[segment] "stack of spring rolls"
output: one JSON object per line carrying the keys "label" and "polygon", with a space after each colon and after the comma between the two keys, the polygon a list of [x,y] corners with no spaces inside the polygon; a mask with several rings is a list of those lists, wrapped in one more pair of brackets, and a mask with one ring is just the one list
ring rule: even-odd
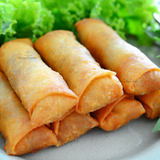
{"label": "stack of spring rolls", "polygon": [[4,137],[6,141],[5,149],[8,154],[14,155],[18,155],[30,152],[33,152],[49,146],[57,144],[57,139],[55,134],[52,130],[47,127],[47,124],[57,120],[63,116],[67,112],[74,107],[77,102],[78,97],[70,90],[60,74],[52,70],[43,62],[38,54],[34,49],[31,40],[27,39],[11,41],[6,43],[1,47],[0,52],[0,68],[2,69],[0,82],[1,88],[0,93],[1,123],[1,132]]}
{"label": "stack of spring rolls", "polygon": [[[98,126],[107,131],[115,130],[126,124],[130,121],[138,118],[146,112],[147,117],[151,118],[159,116],[160,112],[159,100],[160,92],[160,69],[136,48],[123,41],[112,29],[100,20],[92,19],[84,19],[75,24],[80,40],[82,44],[79,43],[74,35],[71,31],[58,30],[50,32],[39,38],[33,45],[30,39],[18,39],[7,42],[0,47],[0,88],[1,86],[0,95],[1,127],[1,132],[6,141],[4,148],[9,155],[19,155],[40,150],[40,149],[54,145],[58,147],[64,144],[74,140],[93,128]],[[150,98],[144,96],[152,97],[153,102],[147,101]],[[136,100],[135,95],[140,101]]]}
{"label": "stack of spring rolls", "polygon": [[[122,84],[126,94],[134,96],[142,103],[148,118],[153,119],[160,116],[160,70],[158,66],[157,66],[146,57],[140,50],[124,41],[114,30],[102,21],[97,19],[83,19],[75,24],[78,34],[80,40],[83,45],[89,50],[92,55],[100,65],[117,73],[117,76]],[[104,113],[101,113],[104,109],[97,111],[92,115],[101,121]]]}

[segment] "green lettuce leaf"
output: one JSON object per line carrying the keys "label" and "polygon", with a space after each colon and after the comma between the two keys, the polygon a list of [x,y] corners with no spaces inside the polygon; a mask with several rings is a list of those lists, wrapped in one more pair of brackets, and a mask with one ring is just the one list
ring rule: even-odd
{"label": "green lettuce leaf", "polygon": [[55,16],[56,17],[54,27],[54,29],[61,29],[70,30],[74,32],[75,32],[75,29],[74,24],[78,21],[84,18],[88,18],[90,16],[90,12],[93,6],[95,5],[96,1],[97,0],[80,0],[82,1],[76,0],[61,0],[63,1],[58,1],[56,2],[54,8],[53,6],[52,12]]}
{"label": "green lettuce leaf", "polygon": [[[96,18],[102,19],[105,22],[115,30],[116,30],[119,35],[123,38],[126,39],[127,34],[128,35],[132,35],[138,38],[139,43],[144,44],[151,43],[152,39],[146,35],[147,34],[143,31],[148,27],[154,28],[153,27],[156,22],[153,19],[153,13],[158,11],[157,7],[155,5],[152,0],[131,0],[133,1],[127,0],[110,0],[108,1],[104,0],[100,0],[98,4],[97,2],[98,7],[96,6],[92,9],[91,13],[91,17]],[[99,13],[95,15],[95,13],[98,8]]]}
{"label": "green lettuce leaf", "polygon": [[16,33],[15,28],[15,26],[17,22],[14,18],[13,20],[13,15],[15,11],[15,9],[13,5],[6,4],[2,3],[0,3],[0,44],[1,44],[9,38],[7,37],[11,37]]}
{"label": "green lettuce leaf", "polygon": [[97,18],[102,20],[114,29],[122,38],[126,39],[127,36],[130,35],[137,37],[139,43],[144,44],[149,44],[153,42],[152,38],[145,33],[144,31],[147,27],[154,28],[156,23],[153,19],[153,13],[158,13],[158,9],[154,3],[153,4],[154,0],[93,0],[63,0],[59,1],[55,0],[8,0],[1,0],[0,5],[0,42],[1,44],[10,39],[21,37],[29,37],[34,41],[40,36],[44,34],[49,31],[57,29],[72,30],[76,35],[76,32],[74,24],[78,21],[84,18]]}
{"label": "green lettuce leaf", "polygon": [[0,7],[0,32],[1,44],[11,39],[18,38],[23,38],[27,37],[32,39],[34,41],[39,37],[48,32],[52,30],[54,22],[54,15],[48,10],[44,7],[42,7],[41,3],[33,0],[1,0]]}
{"label": "green lettuce leaf", "polygon": [[149,36],[156,41],[159,41],[160,43],[160,29],[158,30],[153,31],[155,30],[148,30],[146,29],[145,31],[148,35]]}
{"label": "green lettuce leaf", "polygon": [[152,133],[158,131],[160,131],[160,117],[159,119],[154,127],[152,131]]}
{"label": "green lettuce leaf", "polygon": [[[145,30],[144,30],[146,34],[150,37],[155,41],[156,41],[159,46],[160,44],[160,29],[155,30],[151,30],[147,29]],[[157,58],[160,58],[160,55],[158,55]]]}

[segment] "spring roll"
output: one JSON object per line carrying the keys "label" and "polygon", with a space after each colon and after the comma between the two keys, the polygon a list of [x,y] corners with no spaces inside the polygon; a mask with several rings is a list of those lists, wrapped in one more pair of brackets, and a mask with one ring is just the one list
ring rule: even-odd
{"label": "spring roll", "polygon": [[136,95],[143,95],[160,89],[160,69],[144,54],[137,48],[124,41],[114,30],[102,21],[97,19],[83,19],[75,24],[78,34],[79,38],[82,43],[90,52],[95,59],[104,67],[111,70],[116,72],[118,77],[122,84],[126,93]]}
{"label": "spring roll", "polygon": [[9,155],[19,155],[31,152],[34,152],[46,147],[57,144],[57,139],[55,134],[48,128],[45,125],[38,127],[32,123],[31,123],[29,115],[25,108],[23,106],[20,100],[11,87],[7,79],[4,74],[0,71],[0,98],[1,118],[1,132],[3,136],[6,140],[6,143],[4,148]]}
{"label": "spring roll", "polygon": [[60,119],[56,121],[51,124],[51,127],[53,131],[56,135],[57,137],[57,141],[56,146],[58,147],[76,139],[85,134],[85,133],[93,128],[98,126],[100,124],[97,121],[88,114],[80,114],[75,111],[72,109]]}
{"label": "spring roll", "polygon": [[145,110],[140,102],[134,99],[134,96],[126,94],[123,95],[118,99],[112,103],[96,111],[91,114],[94,118],[98,120],[99,124],[99,127],[107,131],[112,131],[118,129],[126,124],[132,120],[138,118],[145,113]]}
{"label": "spring roll", "polygon": [[137,100],[140,100],[140,103],[141,101],[146,111],[146,117],[148,117],[150,119],[154,119],[160,116],[160,90],[144,95],[135,97],[139,99]]}
{"label": "spring roll", "polygon": [[73,91],[70,90],[61,75],[50,68],[42,61],[38,53],[34,50],[32,46],[20,39],[18,40],[7,42],[3,44],[0,50],[0,67],[7,77],[12,87],[22,102],[23,105],[29,113],[32,122],[40,126],[41,125],[49,123],[55,121],[61,117],[77,103],[78,98]]}
{"label": "spring roll", "polygon": [[15,41],[13,42],[22,42],[27,44],[33,47],[33,41],[32,43],[31,39],[27,38],[18,38],[13,40]]}
{"label": "spring roll", "polygon": [[113,101],[123,94],[122,86],[117,77],[116,77],[114,72],[107,70],[101,68],[98,63],[97,64],[86,48],[79,43],[72,32],[68,31],[60,30],[56,30],[58,31],[53,31],[48,33],[41,37],[36,41],[34,45],[36,49],[40,54],[47,64],[54,70],[59,72],[63,77],[69,86],[72,91],[79,97],[78,101],[76,105],[76,111],[79,113],[85,114],[96,110],[101,108],[107,104],[111,103]]}

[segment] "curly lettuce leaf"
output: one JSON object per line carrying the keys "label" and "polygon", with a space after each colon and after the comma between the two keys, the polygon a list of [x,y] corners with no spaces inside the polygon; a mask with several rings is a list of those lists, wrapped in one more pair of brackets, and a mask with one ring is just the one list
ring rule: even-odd
{"label": "curly lettuce leaf", "polygon": [[2,44],[8,37],[12,37],[16,32],[15,30],[15,26],[17,22],[14,18],[13,20],[13,15],[15,11],[14,11],[15,9],[13,5],[6,4],[0,3],[0,43]]}
{"label": "curly lettuce leaf", "polygon": [[152,131],[152,133],[158,131],[160,131],[160,117],[159,119],[154,127]]}
{"label": "curly lettuce leaf", "polygon": [[143,44],[151,43],[152,39],[143,31],[148,27],[153,28],[155,23],[153,20],[153,13],[158,12],[153,0],[97,0],[62,0],[60,1],[54,0],[7,0],[1,0],[0,7],[0,12],[4,13],[0,15],[0,35],[1,41],[5,41],[10,38],[19,37],[29,37],[34,41],[40,36],[51,30],[59,29],[72,30],[76,35],[76,31],[74,25],[76,22],[84,18],[96,18],[101,19],[114,29],[122,38],[126,39],[127,35],[132,35],[138,38],[138,41]]}
{"label": "curly lettuce leaf", "polygon": [[160,42],[160,30],[154,30],[156,31],[152,30],[148,30],[146,29],[145,31],[148,35],[149,36],[153,39]]}
{"label": "curly lettuce leaf", "polygon": [[[104,0],[100,0],[98,4],[98,8],[96,5],[92,10],[91,13],[91,17],[96,18],[102,19],[104,21],[115,30],[116,30],[119,35],[123,38],[125,39],[127,35],[132,35],[137,37],[140,43],[146,44],[151,42],[152,40],[145,34],[144,29],[148,27],[148,26],[152,27],[155,22],[151,21],[153,20],[153,14],[154,12],[158,12],[157,8],[153,2],[155,1],[150,0],[131,0],[133,1],[125,0],[112,0],[108,1]],[[99,14],[95,14],[96,10],[96,7],[99,11]]]}
{"label": "curly lettuce leaf", "polygon": [[108,0],[80,0],[82,1],[76,0],[64,0],[58,1],[54,0],[50,1],[39,0],[47,9],[51,10],[53,15],[56,17],[55,20],[54,29],[63,29],[70,30],[76,33],[75,31],[74,24],[78,21],[84,18],[97,18],[102,20],[105,22],[115,30],[116,30],[119,35],[124,39],[126,39],[127,35],[131,35],[136,36],[140,44],[149,44],[153,42],[153,41],[144,31],[148,26],[152,28],[154,27],[155,21],[153,21],[153,13],[158,12],[158,10],[153,0],[112,0],[106,1]]}
{"label": "curly lettuce leaf", "polygon": [[[160,44],[160,29],[158,30],[152,30],[146,29],[145,32],[148,36],[152,38],[159,46]],[[160,58],[160,55],[158,55],[157,58]]]}
{"label": "curly lettuce leaf", "polygon": [[55,7],[53,7],[52,12],[55,16],[56,17],[55,22],[54,29],[63,29],[70,30],[75,32],[75,29],[74,24],[78,21],[84,18],[88,18],[90,16],[90,12],[92,8],[95,4],[96,0],[80,0],[82,1],[76,0],[65,0],[61,1],[57,1],[55,4]]}
{"label": "curly lettuce leaf", "polygon": [[104,1],[106,0],[100,0],[94,8],[92,8],[90,15],[91,18],[97,18],[103,20],[105,22],[111,27],[115,30],[116,30],[119,35],[124,38],[125,38],[124,30],[125,24],[125,22],[123,18],[119,17],[118,16],[118,12],[120,11],[120,7],[119,3],[116,3],[116,0]]}
{"label": "curly lettuce leaf", "polygon": [[54,16],[50,11],[43,7],[42,6],[40,2],[37,2],[33,0],[1,0],[0,7],[0,32],[1,44],[11,39],[16,38],[26,37],[30,38],[34,41],[39,37],[48,32],[52,30],[54,22]]}

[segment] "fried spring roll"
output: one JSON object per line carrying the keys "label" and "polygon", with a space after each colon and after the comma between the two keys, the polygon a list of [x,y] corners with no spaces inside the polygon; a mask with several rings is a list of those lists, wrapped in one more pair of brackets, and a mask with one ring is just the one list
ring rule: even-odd
{"label": "fried spring roll", "polygon": [[88,114],[80,114],[75,111],[72,108],[64,117],[59,120],[52,123],[51,126],[52,130],[53,130],[57,137],[57,142],[56,146],[58,147],[65,144],[78,138],[82,135],[86,133],[86,132],[99,125],[99,123],[93,118]]}
{"label": "fried spring roll", "polygon": [[32,43],[31,39],[27,38],[18,38],[13,40],[15,41],[13,42],[22,42],[27,44],[33,47],[33,41]]}
{"label": "fried spring roll", "polygon": [[144,95],[140,96],[137,96],[137,97],[142,103],[146,111],[146,117],[148,117],[150,119],[154,119],[160,116],[160,90]]}
{"label": "fried spring roll", "polygon": [[98,120],[100,128],[105,129],[103,130],[110,131],[115,130],[123,126],[133,119],[137,119],[138,118],[143,114],[146,112],[140,102],[134,99],[134,96],[128,95],[129,94],[124,94],[118,99],[112,103],[96,111],[91,114],[94,118]]}
{"label": "fried spring roll", "polygon": [[106,24],[100,20],[96,19],[83,19],[75,24],[78,34],[80,40],[85,47],[89,50],[92,55],[100,64],[106,68],[116,72],[118,77],[122,84],[126,93],[136,95],[143,95],[160,89],[160,69],[154,63],[150,61],[148,57],[144,54],[137,48],[131,45],[126,42],[111,28]]}
{"label": "fried spring roll", "polygon": [[55,134],[48,128],[44,125],[40,127],[35,126],[32,122],[31,124],[30,118],[28,113],[22,105],[21,101],[20,100],[15,93],[11,87],[7,79],[4,74],[0,71],[0,98],[1,118],[1,132],[3,136],[6,140],[6,143],[4,149],[6,150],[7,154],[14,155],[19,155],[31,152],[34,152],[46,147],[57,144],[57,139]]}
{"label": "fried spring roll", "polygon": [[50,68],[43,62],[38,54],[29,43],[29,40],[22,41],[21,39],[13,41],[7,42],[1,47],[0,52],[0,67],[7,77],[12,87],[18,96],[21,100],[23,105],[29,113],[32,122],[38,125],[43,125],[55,121],[61,117],[76,104],[78,98],[73,91],[70,90],[60,74],[54,71]]}
{"label": "fried spring roll", "polygon": [[96,110],[112,102],[116,99],[123,94],[122,86],[117,77],[116,77],[114,72],[107,70],[101,68],[98,63],[97,64],[86,48],[76,41],[76,39],[72,32],[68,31],[59,30],[53,31],[48,33],[41,37],[36,41],[34,45],[36,49],[40,54],[47,64],[53,69],[59,72],[63,77],[69,86],[72,91],[74,91],[79,98],[78,102],[76,105],[76,111],[83,114],[91,112]]}

